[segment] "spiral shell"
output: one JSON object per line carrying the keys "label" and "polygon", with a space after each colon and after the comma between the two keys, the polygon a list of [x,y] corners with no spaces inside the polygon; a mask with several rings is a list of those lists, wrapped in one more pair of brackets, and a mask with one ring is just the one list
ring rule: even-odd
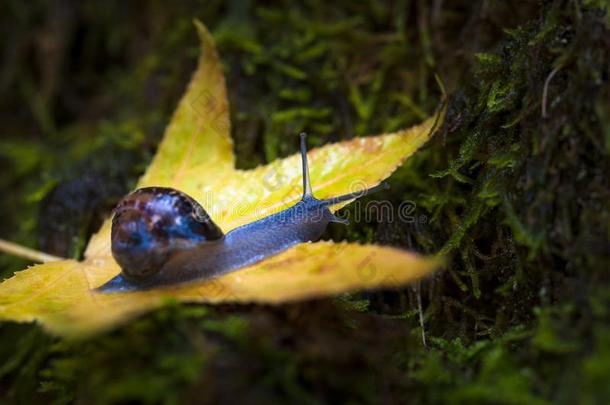
{"label": "spiral shell", "polygon": [[188,249],[198,244],[215,241],[223,238],[223,232],[211,219],[202,206],[189,196],[175,189],[162,187],[150,187],[139,189],[125,197],[116,207],[112,225],[112,254],[123,270],[124,276],[134,279],[142,279],[158,271],[172,254],[179,250]]}

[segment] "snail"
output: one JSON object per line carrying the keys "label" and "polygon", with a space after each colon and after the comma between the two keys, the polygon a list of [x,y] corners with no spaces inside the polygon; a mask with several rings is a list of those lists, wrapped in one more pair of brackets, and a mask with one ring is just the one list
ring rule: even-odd
{"label": "snail", "polygon": [[103,293],[135,291],[172,286],[214,277],[245,267],[277,254],[299,243],[317,240],[331,222],[347,223],[347,221],[334,215],[329,208],[333,205],[360,197],[387,187],[384,183],[365,190],[322,200],[317,199],[313,196],[309,175],[307,158],[306,135],[302,132],[300,140],[302,164],[303,192],[301,200],[287,209],[234,229],[226,234],[215,224],[200,204],[186,194],[172,188],[158,187],[148,187],[139,189],[126,196],[116,207],[111,229],[111,248],[113,256],[122,269],[121,273],[96,290]]}

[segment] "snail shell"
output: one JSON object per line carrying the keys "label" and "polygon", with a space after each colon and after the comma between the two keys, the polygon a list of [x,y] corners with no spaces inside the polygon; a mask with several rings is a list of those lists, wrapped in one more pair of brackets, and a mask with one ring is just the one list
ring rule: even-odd
{"label": "snail shell", "polygon": [[149,277],[161,269],[170,256],[178,251],[191,248],[201,243],[217,241],[223,238],[223,232],[212,220],[200,204],[186,194],[171,188],[159,187],[148,187],[139,189],[125,197],[116,208],[112,224],[111,238],[112,242],[112,254],[123,270],[124,277],[136,280]]}

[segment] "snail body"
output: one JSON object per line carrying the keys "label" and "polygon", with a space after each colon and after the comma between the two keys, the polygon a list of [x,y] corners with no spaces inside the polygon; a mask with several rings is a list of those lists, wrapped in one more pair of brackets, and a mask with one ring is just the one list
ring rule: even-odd
{"label": "snail body", "polygon": [[298,203],[282,211],[234,229],[225,234],[194,199],[175,189],[156,187],[138,189],[123,199],[117,206],[112,225],[112,254],[122,269],[121,273],[97,289],[103,293],[143,290],[177,285],[218,276],[258,262],[300,243],[317,240],[323,233],[330,222],[347,223],[342,219],[337,217],[328,209],[332,205],[359,197],[382,188],[384,184],[362,191],[322,200],[316,199],[312,193],[308,171],[305,136],[301,133],[301,151],[303,170],[303,197]]}

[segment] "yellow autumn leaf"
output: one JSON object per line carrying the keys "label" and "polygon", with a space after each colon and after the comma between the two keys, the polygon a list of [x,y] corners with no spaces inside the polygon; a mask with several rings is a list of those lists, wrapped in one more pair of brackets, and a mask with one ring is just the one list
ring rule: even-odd
{"label": "yellow autumn leaf", "polygon": [[[213,279],[182,286],[140,292],[104,294],[93,290],[121,272],[110,252],[110,218],[91,239],[82,262],[67,260],[32,266],[0,284],[0,319],[24,322],[36,320],[53,333],[66,336],[83,336],[110,328],[161,305],[168,300],[209,303],[233,302],[280,303],[363,289],[400,286],[426,276],[440,265],[440,259],[423,257],[402,250],[379,246],[328,242],[304,243],[258,263]],[[298,201],[302,193],[300,158],[297,154],[248,171],[235,169],[225,84],[221,66],[211,35],[202,24],[195,22],[203,45],[197,69],[167,128],[157,153],[137,186],[167,186],[186,192],[200,203],[224,232],[287,208]],[[318,148],[308,153],[314,195],[319,198],[334,196],[373,186],[389,176],[400,164],[426,142],[445,114],[443,110],[416,127],[394,133],[355,139]]]}

